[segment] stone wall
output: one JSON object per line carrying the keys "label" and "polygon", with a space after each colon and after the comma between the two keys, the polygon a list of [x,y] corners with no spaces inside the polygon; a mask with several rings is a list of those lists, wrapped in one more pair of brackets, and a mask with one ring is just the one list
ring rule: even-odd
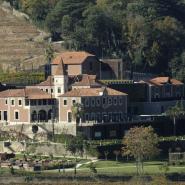
{"label": "stone wall", "polygon": [[[17,134],[22,133],[27,136],[31,139],[33,139],[34,138],[39,140],[40,141],[47,141],[48,138],[46,137],[49,135],[53,132],[53,124],[51,123],[31,123],[29,124],[23,124],[5,125],[1,125],[1,130],[4,131],[8,131],[6,132],[13,131],[17,133]],[[69,124],[69,123],[64,124],[60,123],[54,123],[54,133],[57,134],[66,133],[64,134],[76,135],[76,124],[74,123]],[[32,126],[34,125],[36,125],[38,126],[38,130],[37,134],[34,134],[32,130]]]}
{"label": "stone wall", "polygon": [[26,147],[26,144],[22,142],[9,142],[10,145],[8,146],[6,146],[6,142],[2,141],[0,143],[0,153],[10,153],[21,152],[25,151]]}

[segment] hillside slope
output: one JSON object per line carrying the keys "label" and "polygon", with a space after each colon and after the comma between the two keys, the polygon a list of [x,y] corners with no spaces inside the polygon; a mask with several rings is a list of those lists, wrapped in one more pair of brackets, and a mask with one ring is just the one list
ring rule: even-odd
{"label": "hillside slope", "polygon": [[37,69],[41,66],[45,64],[45,51],[46,43],[47,42],[42,39],[41,39],[44,34],[44,33],[40,31],[34,26],[29,23],[30,22],[23,19],[24,18],[19,18],[13,15],[13,11],[10,9],[4,9],[1,5],[0,7],[0,68],[4,70],[4,71],[8,70],[9,71],[18,71],[22,69]]}

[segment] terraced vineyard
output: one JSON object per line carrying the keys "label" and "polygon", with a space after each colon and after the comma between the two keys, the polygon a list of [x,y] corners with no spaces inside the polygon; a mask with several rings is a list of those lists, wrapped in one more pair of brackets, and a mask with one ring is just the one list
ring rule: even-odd
{"label": "terraced vineyard", "polygon": [[7,10],[3,8],[0,5],[0,68],[4,71],[18,71],[24,69],[37,69],[41,66],[45,64],[45,52],[46,42],[38,39],[43,37],[42,36],[43,32],[39,31],[36,27],[32,25],[27,21],[22,18],[18,18],[12,14],[12,10]]}

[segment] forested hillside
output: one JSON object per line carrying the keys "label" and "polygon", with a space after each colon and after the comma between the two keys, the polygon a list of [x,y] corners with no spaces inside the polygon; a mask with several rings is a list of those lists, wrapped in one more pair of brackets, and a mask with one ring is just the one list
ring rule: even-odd
{"label": "forested hillside", "polygon": [[138,70],[144,72],[151,72],[161,74],[167,74],[184,81],[185,73],[185,0],[7,0],[16,8],[30,15],[35,24],[40,26],[45,29],[49,30],[52,34],[54,40],[61,39],[65,41],[66,49],[85,50],[95,53],[100,57],[121,57],[130,65],[126,65],[132,70]]}

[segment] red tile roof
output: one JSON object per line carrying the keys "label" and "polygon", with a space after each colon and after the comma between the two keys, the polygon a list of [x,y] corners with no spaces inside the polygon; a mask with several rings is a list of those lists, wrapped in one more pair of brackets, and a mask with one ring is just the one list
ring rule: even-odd
{"label": "red tile roof", "polygon": [[97,87],[101,87],[101,84],[96,81],[96,75],[92,75],[84,74],[83,76],[82,74],[82,77],[81,81],[74,83],[73,86],[82,86]]}
{"label": "red tile roof", "polygon": [[42,82],[41,83],[36,85],[37,86],[54,86],[53,77],[54,76],[48,76],[47,80]]}
{"label": "red tile roof", "polygon": [[49,99],[51,98],[51,94],[48,93],[41,90],[37,88],[26,88],[24,89],[11,89],[0,92],[0,98],[16,97],[24,97],[28,99]]}
{"label": "red tile roof", "polygon": [[185,84],[180,81],[169,77],[157,77],[150,80],[146,81],[141,80],[140,83],[147,83],[152,85],[163,86],[163,85],[168,83],[174,85],[181,85]]}
{"label": "red tile roof", "polygon": [[83,97],[98,96],[102,96],[102,92],[105,93],[110,96],[126,96],[127,94],[121,92],[110,88],[83,88],[79,89],[74,89],[60,96],[61,97]]}
{"label": "red tile roof", "polygon": [[72,52],[66,52],[62,53],[55,58],[52,63],[52,64],[59,65],[62,61],[63,63],[64,64],[81,64],[85,61],[87,57],[94,56],[96,56],[87,52],[81,51],[78,52],[74,51]]}
{"label": "red tile roof", "polygon": [[167,83],[169,83],[175,85],[183,85],[183,83],[175,79],[173,79],[169,77],[157,77],[155,78],[154,78],[148,81],[150,83],[154,85],[162,86],[163,85]]}

